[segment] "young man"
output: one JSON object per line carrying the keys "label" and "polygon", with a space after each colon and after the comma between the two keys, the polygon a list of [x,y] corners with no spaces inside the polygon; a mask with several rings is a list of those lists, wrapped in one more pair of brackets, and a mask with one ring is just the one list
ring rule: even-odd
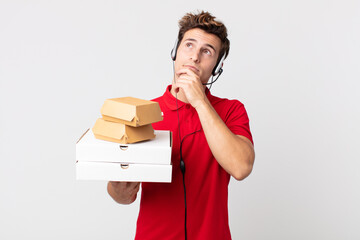
{"label": "young man", "polygon": [[[228,221],[228,184],[231,176],[238,180],[244,179],[251,173],[254,161],[254,152],[248,117],[243,104],[236,100],[230,100],[212,96],[206,85],[217,65],[222,64],[221,59],[226,57],[229,51],[229,44],[226,27],[207,12],[203,12],[196,14],[186,14],[179,22],[180,29],[178,37],[178,43],[173,52],[174,66],[174,76],[172,84],[168,86],[163,96],[153,100],[159,102],[164,116],[164,121],[153,124],[154,130],[171,130],[173,134],[173,148],[172,153],[173,175],[171,183],[142,183],[142,188],[140,208],[135,239],[141,240],[148,239],[175,239],[185,239],[185,234],[188,239],[224,240],[231,239]],[[139,187],[139,183],[108,182],[108,192],[115,201],[122,204],[132,203],[136,198]],[[182,160],[186,166],[184,176],[180,166]],[[186,218],[185,209],[184,192],[186,192]]]}

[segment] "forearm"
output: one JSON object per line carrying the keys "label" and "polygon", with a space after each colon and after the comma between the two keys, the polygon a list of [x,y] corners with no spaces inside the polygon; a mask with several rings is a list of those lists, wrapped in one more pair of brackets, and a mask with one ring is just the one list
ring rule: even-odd
{"label": "forearm", "polygon": [[224,169],[237,180],[241,180],[247,177],[251,173],[254,160],[254,152],[252,144],[247,138],[235,135],[228,128],[216,112],[207,99],[196,108],[198,114],[209,146],[215,158]]}

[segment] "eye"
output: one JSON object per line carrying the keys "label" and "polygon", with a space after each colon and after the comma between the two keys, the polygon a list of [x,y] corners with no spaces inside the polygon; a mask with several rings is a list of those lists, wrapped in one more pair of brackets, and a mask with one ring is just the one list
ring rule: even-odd
{"label": "eye", "polygon": [[211,55],[211,51],[207,49],[204,49],[203,52],[207,55]]}
{"label": "eye", "polygon": [[190,42],[186,43],[186,47],[190,47],[188,48],[192,47],[192,43],[188,43]]}

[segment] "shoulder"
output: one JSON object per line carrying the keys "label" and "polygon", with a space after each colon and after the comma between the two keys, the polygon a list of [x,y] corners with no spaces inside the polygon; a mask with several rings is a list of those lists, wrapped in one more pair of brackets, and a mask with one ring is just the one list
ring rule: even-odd
{"label": "shoulder", "polygon": [[252,135],[250,129],[249,120],[247,112],[243,103],[236,99],[231,99],[215,97],[213,95],[213,101],[211,101],[214,108],[227,126],[230,130],[232,132],[236,135],[240,135],[245,137],[249,139],[253,144]]}
{"label": "shoulder", "polygon": [[211,104],[218,113],[224,120],[228,118],[230,114],[242,114],[246,111],[243,103],[236,99],[233,99],[223,98],[215,96],[211,96],[210,99]]}
{"label": "shoulder", "polygon": [[228,106],[243,106],[243,103],[236,99],[232,99],[224,98],[212,95],[210,95],[209,98],[210,101],[213,106],[225,107]]}

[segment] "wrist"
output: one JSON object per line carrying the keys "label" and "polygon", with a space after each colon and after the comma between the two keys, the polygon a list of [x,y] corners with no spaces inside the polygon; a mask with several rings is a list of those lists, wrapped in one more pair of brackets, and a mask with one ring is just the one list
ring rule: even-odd
{"label": "wrist", "polygon": [[210,108],[211,108],[211,104],[207,98],[205,95],[205,97],[202,101],[198,101],[200,102],[194,107],[198,113],[199,112],[205,111]]}

